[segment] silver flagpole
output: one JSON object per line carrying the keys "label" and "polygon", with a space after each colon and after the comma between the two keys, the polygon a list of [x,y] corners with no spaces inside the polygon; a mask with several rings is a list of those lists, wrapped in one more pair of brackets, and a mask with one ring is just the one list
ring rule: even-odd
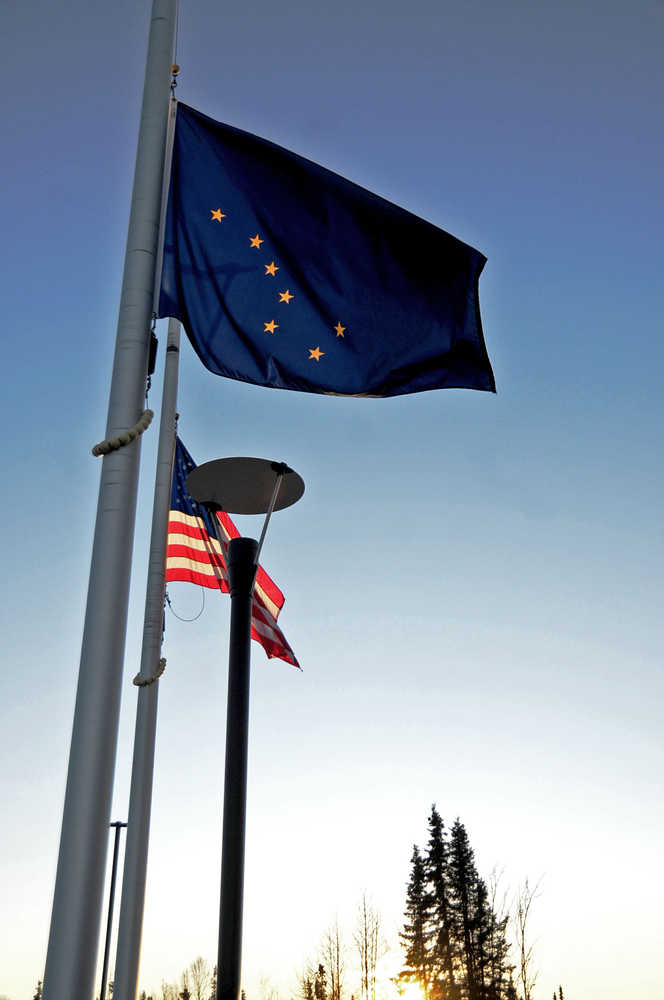
{"label": "silver flagpole", "polygon": [[127,834],[114,981],[114,1000],[135,1000],[137,986],[144,906],[154,763],[159,678],[164,666],[160,660],[164,606],[166,549],[175,438],[179,357],[180,323],[172,318],[169,323],[164,379],[146,598],[141,665],[135,683],[139,686]]}
{"label": "silver flagpole", "polygon": [[[138,440],[104,456],[103,460],[66,789],[43,990],[43,1000],[85,1000],[93,995],[117,740],[140,449]],[[176,19],[176,0],[153,0],[152,14],[131,207],[106,430],[107,440],[116,438],[135,426],[142,411],[147,369],[169,97]]]}

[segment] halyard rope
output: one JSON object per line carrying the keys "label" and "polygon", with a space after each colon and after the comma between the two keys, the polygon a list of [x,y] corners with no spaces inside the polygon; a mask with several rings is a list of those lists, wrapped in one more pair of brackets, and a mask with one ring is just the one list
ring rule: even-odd
{"label": "halyard rope", "polygon": [[127,431],[112,439],[106,439],[95,445],[92,449],[92,454],[96,457],[100,457],[129,444],[144,432],[150,424],[153,418],[154,414],[151,409],[144,410],[136,424]]}
{"label": "halyard rope", "polygon": [[142,679],[140,671],[133,680],[134,686],[143,687],[150,685],[159,679],[165,671],[166,663],[166,659],[162,657],[159,661],[157,669],[154,675],[146,679]]}

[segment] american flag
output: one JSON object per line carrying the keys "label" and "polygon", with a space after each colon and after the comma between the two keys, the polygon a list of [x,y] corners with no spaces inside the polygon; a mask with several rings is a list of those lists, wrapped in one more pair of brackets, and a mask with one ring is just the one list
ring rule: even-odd
{"label": "american flag", "polygon": [[[166,581],[184,581],[228,593],[229,587],[226,560],[226,547],[231,538],[238,537],[240,533],[227,513],[217,511],[219,543],[209,513],[188,494],[185,484],[186,478],[196,465],[181,440],[177,437],[173,474],[167,545]],[[277,619],[285,600],[283,593],[259,564],[257,572],[252,605],[252,637],[262,645],[268,657],[279,658],[299,668],[297,659],[277,624]]]}

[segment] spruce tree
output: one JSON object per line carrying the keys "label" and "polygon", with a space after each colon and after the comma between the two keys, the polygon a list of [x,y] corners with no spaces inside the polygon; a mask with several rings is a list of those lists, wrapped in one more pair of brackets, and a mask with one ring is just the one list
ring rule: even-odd
{"label": "spruce tree", "polygon": [[505,1000],[518,1000],[518,995],[511,975],[506,988],[505,994]]}
{"label": "spruce tree", "polygon": [[327,1000],[327,978],[326,971],[323,965],[319,963],[314,980],[314,996],[315,1000]]}
{"label": "spruce tree", "polygon": [[38,979],[38,981],[33,998],[33,1000],[42,1000],[42,981]]}
{"label": "spruce tree", "polygon": [[430,917],[432,928],[431,963],[431,1000],[456,1000],[458,993],[454,972],[454,945],[452,933],[447,866],[447,845],[445,837],[444,824],[434,804],[429,819],[429,839],[425,863],[425,869],[429,895]]}
{"label": "spruce tree", "polygon": [[514,967],[509,960],[509,944],[506,937],[508,916],[496,911],[496,881],[492,880],[488,889],[485,881],[479,877],[467,832],[458,818],[450,831],[446,831],[441,817],[433,805],[429,819],[429,839],[425,858],[414,846],[407,892],[404,928],[400,936],[405,949],[404,966],[396,981],[417,983],[428,1000],[518,1000],[512,977]]}
{"label": "spruce tree", "polygon": [[449,874],[452,922],[454,933],[460,953],[460,962],[462,977],[462,1000],[480,1000],[478,986],[475,929],[476,929],[474,899],[476,891],[477,874],[474,863],[474,855],[464,826],[458,818],[450,831],[448,872]]}
{"label": "spruce tree", "polygon": [[411,874],[407,888],[405,916],[406,920],[400,936],[406,950],[405,959],[405,967],[399,975],[400,980],[418,983],[424,995],[428,999],[431,976],[431,965],[429,949],[430,937],[429,922],[430,897],[427,891],[425,864],[418,848],[414,845],[411,860]]}
{"label": "spruce tree", "polygon": [[492,916],[488,901],[488,896],[486,884],[475,872],[475,880],[472,890],[471,904],[472,916],[472,934],[474,942],[476,996],[482,1000],[494,1000],[494,995],[492,990],[490,948]]}

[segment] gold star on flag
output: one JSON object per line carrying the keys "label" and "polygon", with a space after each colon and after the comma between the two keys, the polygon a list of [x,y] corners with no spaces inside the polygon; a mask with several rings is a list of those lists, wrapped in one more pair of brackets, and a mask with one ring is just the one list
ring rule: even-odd
{"label": "gold star on flag", "polygon": [[216,221],[221,222],[226,216],[221,210],[220,208],[215,210],[211,210],[211,221]]}
{"label": "gold star on flag", "polygon": [[273,260],[269,265],[265,265],[266,273],[272,276],[276,276],[276,271],[279,270],[279,265],[278,267]]}
{"label": "gold star on flag", "polygon": [[278,326],[274,320],[272,320],[268,323],[267,321],[264,325],[264,332],[274,333]]}
{"label": "gold star on flag", "polygon": [[264,241],[257,233],[255,237],[250,237],[250,246],[256,248],[260,249],[261,245]]}
{"label": "gold star on flag", "polygon": [[319,362],[321,357],[324,356],[324,352],[321,351],[319,345],[314,349],[309,349],[309,360],[314,359]]}
{"label": "gold star on flag", "polygon": [[294,297],[290,292],[288,288],[285,292],[279,293],[279,302],[285,302],[286,304],[290,304],[290,300],[294,298]]}
{"label": "gold star on flag", "polygon": [[344,337],[344,332],[346,329],[344,326],[343,327],[339,321],[336,326],[334,328],[336,332],[336,336],[339,337]]}

